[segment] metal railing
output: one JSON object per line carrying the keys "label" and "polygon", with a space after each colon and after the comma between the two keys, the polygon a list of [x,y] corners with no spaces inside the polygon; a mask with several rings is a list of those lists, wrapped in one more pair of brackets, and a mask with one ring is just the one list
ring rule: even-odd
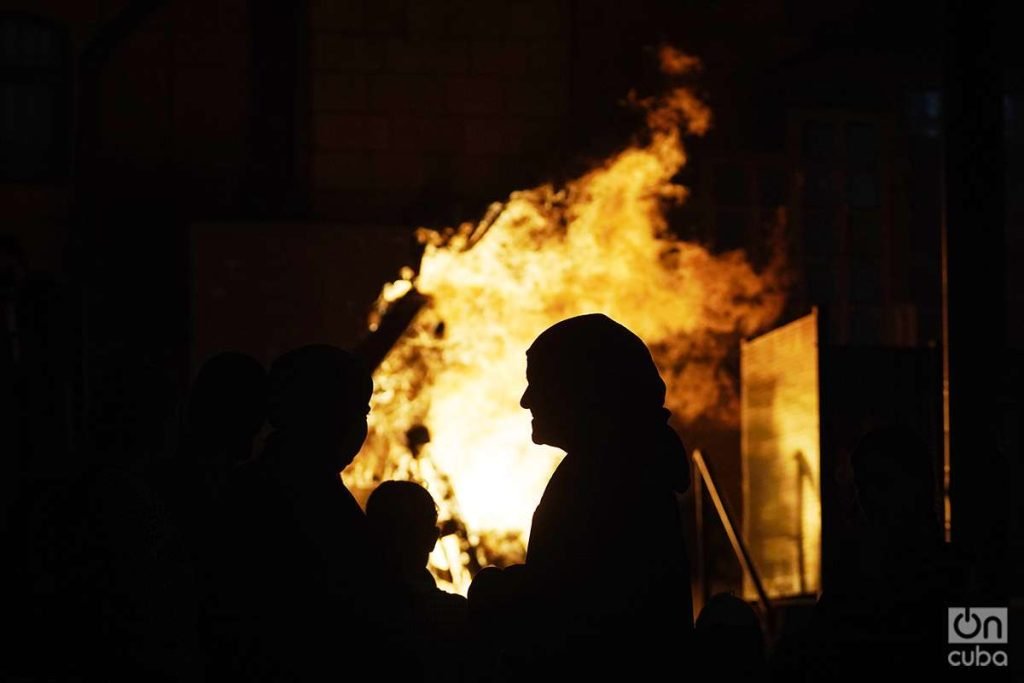
{"label": "metal railing", "polygon": [[[703,502],[705,494],[710,497],[719,519],[727,535],[735,555],[743,571],[750,581],[754,588],[768,625],[772,623],[772,606],[761,579],[747,547],[736,525],[734,516],[726,501],[720,494],[710,467],[698,449],[692,452],[692,459],[698,476],[694,480],[694,488],[697,530],[698,539],[697,543],[699,582],[702,591],[706,590],[704,547],[704,507]],[[705,600],[708,596],[702,595]]]}

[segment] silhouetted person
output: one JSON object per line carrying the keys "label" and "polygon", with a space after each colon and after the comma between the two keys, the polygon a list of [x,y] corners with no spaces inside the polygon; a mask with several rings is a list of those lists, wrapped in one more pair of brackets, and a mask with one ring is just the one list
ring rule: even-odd
{"label": "silhouetted person", "polygon": [[786,677],[792,672],[794,655],[803,676],[811,680],[860,680],[881,670],[894,675],[941,676],[950,674],[946,662],[946,604],[957,590],[954,569],[946,558],[935,502],[934,473],[926,446],[910,431],[900,427],[886,427],[869,432],[858,444],[851,457],[859,514],[859,537],[844,549],[845,566],[817,602],[807,633],[798,644],[788,644],[782,653],[791,660],[779,675]]}
{"label": "silhouetted person", "polygon": [[532,627],[530,621],[542,617],[541,611],[535,604],[538,600],[527,580],[526,565],[513,565],[503,569],[485,567],[475,575],[468,591],[470,640],[470,651],[472,658],[472,669],[477,672],[476,680],[485,681],[513,680],[531,667],[537,668],[533,657],[522,650],[530,646],[530,634],[526,631]]}
{"label": "silhouetted person", "polygon": [[694,659],[697,665],[698,680],[749,681],[763,681],[767,674],[763,635],[757,614],[746,602],[728,593],[721,593],[712,597],[700,612],[696,622],[694,634]]}
{"label": "silhouetted person", "polygon": [[213,529],[224,515],[224,497],[240,464],[250,459],[254,438],[266,420],[267,375],[259,361],[240,353],[226,352],[211,357],[200,369],[187,398],[181,436],[176,457],[153,468],[152,478],[169,505],[174,516],[195,546],[193,551],[202,555],[206,540],[218,545],[224,540],[214,537],[224,529]]}
{"label": "silhouetted person", "polygon": [[401,658],[410,674],[420,680],[457,680],[463,659],[459,654],[466,646],[467,603],[465,598],[441,590],[426,567],[429,555],[438,540],[437,508],[429,492],[418,484],[406,481],[387,481],[378,486],[368,499],[366,511],[373,542],[378,553],[383,574],[383,590],[380,602],[382,616],[394,656]]}
{"label": "silhouetted person", "polygon": [[513,608],[511,617],[496,617],[490,622],[512,631],[502,649],[506,665],[525,674],[570,672],[598,674],[611,666],[628,666],[637,676],[679,670],[688,667],[688,649],[692,631],[692,608],[688,565],[676,495],[689,488],[689,469],[686,450],[667,422],[665,386],[646,346],[635,334],[603,315],[591,314],[562,321],[541,334],[527,352],[527,387],[520,404],[533,414],[533,441],[563,449],[568,452],[549,482],[534,515],[525,567],[499,579],[493,571],[479,574],[482,586],[471,594],[483,602]]}
{"label": "silhouetted person", "polygon": [[195,573],[184,539],[161,497],[145,477],[145,466],[165,450],[165,432],[172,394],[170,385],[156,367],[125,361],[122,375],[106,389],[107,399],[92,416],[92,467],[67,488],[55,506],[46,551],[39,563],[34,585],[30,587],[45,627],[36,674],[43,679],[99,681],[112,680],[188,681],[201,679]]}
{"label": "silhouetted person", "polygon": [[251,646],[251,598],[242,578],[251,570],[246,561],[246,549],[239,543],[245,537],[240,527],[248,524],[244,500],[240,498],[238,489],[248,485],[242,465],[250,460],[255,436],[265,423],[267,408],[267,373],[259,362],[247,355],[235,352],[224,352],[211,357],[199,370],[186,402],[182,434],[176,458],[154,469],[154,481],[184,537],[195,567],[200,608],[200,632],[207,665],[207,676],[217,680],[240,672],[239,653]]}
{"label": "silhouetted person", "polygon": [[267,407],[267,373],[259,362],[248,355],[236,352],[222,352],[212,357],[203,364],[192,386],[185,414],[185,431],[182,452],[184,457],[216,471],[230,468],[251,459],[253,440],[266,421]]}
{"label": "silhouetted person", "polygon": [[365,365],[349,352],[325,345],[310,345],[284,354],[271,365],[269,380],[269,422],[274,429],[261,456],[273,485],[260,507],[256,543],[263,544],[262,575],[269,584],[265,594],[272,616],[267,627],[281,653],[278,665],[292,670],[276,675],[312,679],[323,675],[324,667],[338,667],[337,644],[359,650],[368,608],[367,596],[373,594],[372,582],[376,580],[375,557],[370,546],[365,515],[341,480],[340,473],[356,456],[366,437],[372,379]]}

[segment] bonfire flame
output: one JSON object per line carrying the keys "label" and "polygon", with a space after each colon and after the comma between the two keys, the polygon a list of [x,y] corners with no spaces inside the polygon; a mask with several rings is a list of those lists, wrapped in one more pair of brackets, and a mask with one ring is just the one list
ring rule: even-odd
{"label": "bonfire flame", "polygon": [[[518,405],[525,386],[525,350],[548,326],[573,315],[600,311],[628,326],[648,343],[668,387],[667,405],[683,425],[699,418],[735,425],[738,409],[734,380],[721,366],[739,338],[767,327],[781,312],[780,262],[758,274],[740,251],[716,255],[701,246],[679,240],[669,232],[664,210],[685,200],[686,189],[671,180],[686,162],[682,136],[703,134],[710,127],[710,111],[690,90],[677,86],[661,97],[630,100],[647,110],[645,138],[561,187],[549,185],[512,193],[506,202],[493,204],[482,221],[440,231],[420,229],[417,234],[426,247],[417,275],[407,269],[399,280],[385,286],[370,323],[373,328],[391,304],[415,287],[428,301],[376,371],[368,440],[362,452],[343,476],[347,485],[365,490],[386,479],[413,479],[424,483],[438,502],[447,530],[431,557],[435,573],[451,588],[464,593],[474,567],[522,560],[534,508],[563,453],[531,443],[530,415]],[[663,71],[674,76],[690,74],[700,66],[698,60],[666,47],[661,53]]]}

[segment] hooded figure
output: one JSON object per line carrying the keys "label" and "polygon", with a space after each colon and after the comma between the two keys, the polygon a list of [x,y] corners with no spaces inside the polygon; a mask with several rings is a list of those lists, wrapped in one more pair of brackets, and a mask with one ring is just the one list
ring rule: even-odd
{"label": "hooded figure", "polygon": [[533,441],[564,449],[567,454],[553,475],[534,514],[526,563],[517,580],[525,594],[522,630],[529,642],[521,649],[533,663],[552,670],[604,670],[617,664],[628,664],[633,671],[670,671],[682,665],[693,628],[689,570],[677,498],[689,485],[688,457],[682,442],[668,424],[664,385],[647,347],[639,337],[604,315],[590,314],[562,321],[541,334],[527,352],[527,387],[520,404],[532,412]]}
{"label": "hooded figure", "polygon": [[860,516],[858,537],[844,539],[843,563],[817,601],[805,634],[776,649],[776,671],[782,678],[839,681],[862,681],[882,669],[904,679],[944,680],[949,676],[947,628],[948,606],[966,604],[959,560],[944,544],[936,504],[937,500],[933,462],[926,445],[914,431],[898,424],[873,429],[862,437],[850,456]]}
{"label": "hooded figure", "polygon": [[373,385],[369,369],[352,353],[327,345],[308,345],[286,353],[274,361],[269,372],[268,419],[273,428],[261,457],[269,479],[261,497],[248,506],[257,516],[255,546],[261,554],[252,561],[266,584],[260,597],[268,602],[272,665],[281,668],[269,675],[275,680],[320,680],[331,665],[339,641],[361,652],[373,641],[364,624],[371,609],[372,583],[380,573],[375,566],[366,518],[352,494],[345,487],[339,474],[355,458],[367,435],[367,418]]}

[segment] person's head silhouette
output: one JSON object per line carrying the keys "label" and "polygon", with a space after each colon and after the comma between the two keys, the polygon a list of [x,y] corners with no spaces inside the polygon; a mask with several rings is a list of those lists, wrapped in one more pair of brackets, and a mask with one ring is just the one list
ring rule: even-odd
{"label": "person's head silhouette", "polygon": [[535,442],[565,448],[595,428],[595,420],[624,422],[652,415],[659,416],[662,421],[668,416],[664,409],[665,385],[644,342],[627,328],[601,314],[588,314],[564,320],[549,328],[538,337],[527,351],[527,387],[521,399],[521,405],[533,414],[533,437]]}
{"label": "person's head silhouette", "polygon": [[709,676],[716,676],[729,680],[755,680],[763,677],[765,662],[764,642],[760,621],[755,611],[746,602],[729,593],[719,593],[712,597],[700,612],[695,624],[695,651],[698,655],[699,671]]}
{"label": "person's head silhouette", "polygon": [[250,356],[235,352],[224,352],[211,357],[201,367],[189,394],[186,413],[186,429],[189,439],[193,441],[191,456],[207,458],[246,458],[253,439],[262,426],[266,418],[267,375],[260,363]]}
{"label": "person's head silhouette", "polygon": [[857,500],[868,528],[886,535],[898,536],[909,533],[918,535],[938,533],[938,520],[935,505],[935,476],[927,448],[917,435],[907,428],[896,426],[887,426],[870,431],[860,440],[851,457]]}
{"label": "person's head silhouette", "polygon": [[602,314],[588,314],[567,319],[550,327],[539,336],[527,351],[527,386],[519,404],[532,412],[532,441],[571,451],[625,438],[635,444],[642,440],[663,456],[659,465],[680,492],[688,486],[689,476],[685,450],[673,430],[666,425],[670,413],[665,407],[666,387],[645,343],[627,328]]}
{"label": "person's head silhouette", "polygon": [[428,491],[418,484],[407,481],[386,481],[379,485],[369,497],[366,509],[367,518],[374,541],[381,552],[387,569],[401,575],[412,576],[422,573],[427,564],[428,557],[437,540],[439,532],[437,525],[438,514],[436,504]]}
{"label": "person's head silhouette", "polygon": [[353,354],[330,345],[310,345],[288,352],[273,362],[269,379],[269,421],[276,430],[287,438],[304,443],[311,457],[320,459],[317,463],[307,464],[326,467],[336,472],[345,468],[357,455],[367,435],[367,418],[373,387],[371,375],[363,362]]}

